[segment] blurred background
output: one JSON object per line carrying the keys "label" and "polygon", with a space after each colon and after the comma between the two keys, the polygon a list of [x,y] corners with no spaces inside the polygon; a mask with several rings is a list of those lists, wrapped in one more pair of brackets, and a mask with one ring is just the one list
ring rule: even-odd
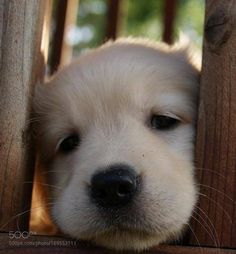
{"label": "blurred background", "polygon": [[53,73],[58,67],[69,63],[73,58],[77,57],[82,53],[90,49],[98,46],[108,40],[123,36],[145,37],[150,38],[156,41],[164,41],[171,44],[179,38],[181,33],[183,37],[187,37],[196,48],[201,52],[203,31],[205,0],[108,0],[52,0],[52,24],[49,41],[50,43],[48,60],[49,72]]}

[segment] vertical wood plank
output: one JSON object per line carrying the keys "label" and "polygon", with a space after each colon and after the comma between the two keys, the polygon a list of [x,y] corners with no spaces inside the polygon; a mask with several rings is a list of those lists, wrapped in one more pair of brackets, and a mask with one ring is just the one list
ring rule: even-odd
{"label": "vertical wood plank", "polygon": [[42,33],[41,50],[41,52],[44,58],[44,62],[46,63],[48,62],[49,52],[50,37],[52,20],[52,14],[53,4],[53,0],[47,0],[45,4],[44,11],[44,16]]}
{"label": "vertical wood plank", "polygon": [[206,0],[206,7],[205,32],[204,42],[203,61],[200,95],[196,150],[196,171],[200,185],[199,186],[200,195],[198,206],[201,208],[195,210],[199,215],[194,214],[193,225],[193,229],[195,233],[191,235],[189,243],[198,245],[198,241],[203,246],[214,246],[230,248],[236,248],[236,141],[236,0],[223,1],[219,0]]}
{"label": "vertical wood plank", "polygon": [[[0,0],[0,110],[0,211],[0,231],[13,230],[19,229],[23,230],[28,228],[29,213],[23,213],[30,208],[31,192],[32,185],[26,182],[32,181],[34,160],[34,151],[30,136],[29,125],[28,121],[30,114],[30,101],[33,85],[38,78],[42,73],[43,59],[40,54],[41,37],[44,12],[44,7],[45,1],[37,0]],[[21,216],[15,216],[22,214]]]}
{"label": "vertical wood plank", "polygon": [[66,36],[68,32],[71,27],[76,26],[76,23],[79,5],[79,0],[69,0],[68,3],[66,14],[64,29],[64,33],[62,46],[61,53],[60,66],[64,66],[70,63],[72,59],[73,55],[73,46],[69,45],[68,44],[66,41]]}
{"label": "vertical wood plank", "polygon": [[49,69],[50,74],[53,74],[58,68],[60,64],[61,59],[62,49],[64,34],[64,28],[65,26],[67,9],[69,0],[59,0],[55,2],[55,7],[54,21],[55,27],[52,36],[51,42],[52,46],[51,50],[51,54],[49,55],[49,59],[48,63]]}
{"label": "vertical wood plank", "polygon": [[177,1],[175,0],[165,0],[164,10],[164,14],[163,31],[163,41],[169,44],[172,44],[173,42],[174,28],[174,24],[176,13],[176,9]]}
{"label": "vertical wood plank", "polygon": [[108,4],[107,19],[107,24],[106,39],[116,39],[118,31],[119,17],[119,11],[121,3],[121,0],[108,0]]}

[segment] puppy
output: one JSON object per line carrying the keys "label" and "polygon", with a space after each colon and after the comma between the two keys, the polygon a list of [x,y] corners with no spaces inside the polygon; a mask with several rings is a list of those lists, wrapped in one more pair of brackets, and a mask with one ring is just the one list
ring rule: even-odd
{"label": "puppy", "polygon": [[37,120],[36,124],[37,142],[43,172],[47,177],[51,202],[50,212],[52,219],[61,231],[77,239],[90,240],[99,245],[118,250],[142,250],[166,241],[176,239],[187,224],[196,201],[196,188],[194,178],[193,156],[194,140],[194,127],[197,101],[199,72],[191,62],[187,50],[141,39],[120,39],[114,42],[110,42],[82,56],[75,62],[61,70],[46,84],[37,87],[34,100],[34,108]]}

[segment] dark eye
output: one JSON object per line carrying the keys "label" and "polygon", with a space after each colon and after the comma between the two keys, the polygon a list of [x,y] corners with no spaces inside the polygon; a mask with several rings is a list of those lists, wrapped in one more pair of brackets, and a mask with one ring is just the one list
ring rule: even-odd
{"label": "dark eye", "polygon": [[177,126],[180,122],[178,119],[167,116],[161,115],[153,115],[151,118],[151,123],[150,123],[152,128],[159,130],[168,130]]}
{"label": "dark eye", "polygon": [[72,134],[74,135],[69,136],[62,141],[59,147],[59,150],[62,152],[66,153],[72,151],[77,147],[78,147],[80,140],[78,135],[76,134]]}

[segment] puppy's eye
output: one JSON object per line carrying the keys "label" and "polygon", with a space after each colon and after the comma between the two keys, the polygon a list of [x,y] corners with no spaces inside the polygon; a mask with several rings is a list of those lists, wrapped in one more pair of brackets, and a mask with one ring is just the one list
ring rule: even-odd
{"label": "puppy's eye", "polygon": [[59,149],[60,151],[66,153],[72,151],[77,147],[78,147],[80,140],[78,135],[74,134],[70,136],[69,136],[63,140],[60,144]]}
{"label": "puppy's eye", "polygon": [[150,123],[152,128],[159,130],[168,130],[173,128],[177,126],[180,122],[178,119],[172,117],[161,115],[154,115],[151,117],[151,121]]}

